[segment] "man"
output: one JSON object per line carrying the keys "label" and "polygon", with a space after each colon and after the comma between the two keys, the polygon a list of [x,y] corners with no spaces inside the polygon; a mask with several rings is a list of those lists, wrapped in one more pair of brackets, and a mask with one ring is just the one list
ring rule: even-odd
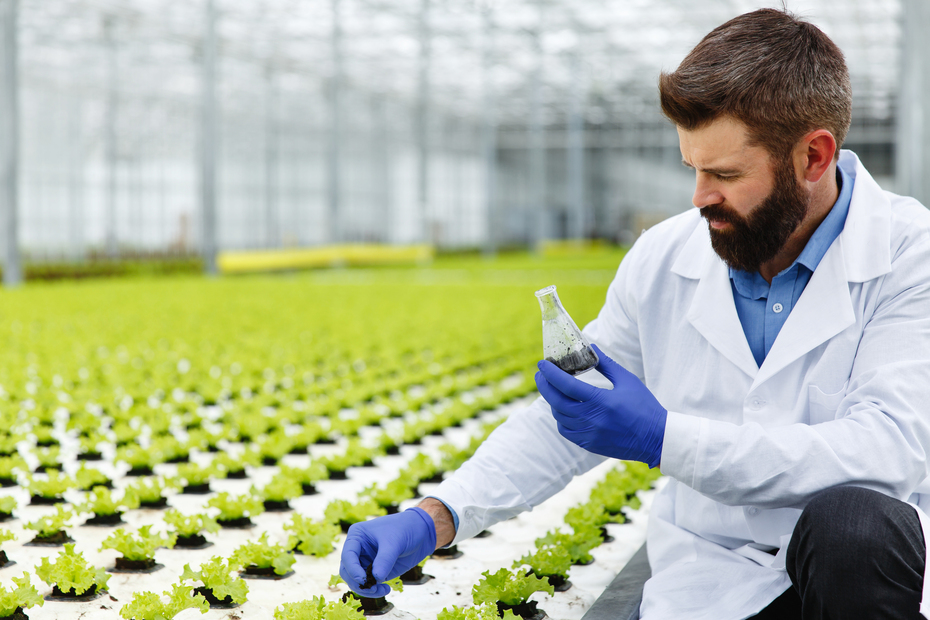
{"label": "man", "polygon": [[642,619],[841,618],[930,618],[925,586],[927,518],[922,509],[930,505],[927,450],[930,445],[930,214],[914,200],[882,192],[852,152],[838,153],[850,123],[851,88],[841,51],[817,28],[778,10],[761,10],[735,18],[709,34],[659,86],[663,111],[677,125],[684,164],[696,170],[695,208],[646,231],[623,260],[599,317],[584,329],[602,353],[597,385],[580,381],[541,361],[537,382],[542,398],[500,427],[467,463],[416,509],[352,527],[345,545],[341,573],[354,590],[381,596],[387,586],[361,589],[369,563],[378,582],[395,576],[439,546],[466,539],[491,524],[540,503],[581,473],[607,458],[634,459],[659,467],[670,480],[653,501],[647,538],[652,577],[643,588]]}

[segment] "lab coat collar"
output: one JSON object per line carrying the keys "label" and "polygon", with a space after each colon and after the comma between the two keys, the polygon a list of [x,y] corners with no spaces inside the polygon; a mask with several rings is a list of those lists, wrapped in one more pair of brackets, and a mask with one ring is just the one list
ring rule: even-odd
{"label": "lab coat collar", "polygon": [[741,326],[733,300],[727,267],[712,249],[706,223],[697,217],[695,228],[672,266],[672,273],[699,281],[687,315],[689,322],[724,356],[754,380],[753,387],[773,376],[792,362],[831,338],[855,321],[848,282],[864,282],[890,272],[890,201],[851,151],[842,151],[839,164],[856,178],[845,227],[826,253],[774,343],[761,368],[755,362]]}

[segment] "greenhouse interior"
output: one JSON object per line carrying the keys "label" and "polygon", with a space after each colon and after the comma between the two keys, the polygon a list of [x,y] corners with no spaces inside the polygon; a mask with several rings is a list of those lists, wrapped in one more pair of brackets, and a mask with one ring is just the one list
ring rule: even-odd
{"label": "greenhouse interior", "polygon": [[[645,315],[664,316],[680,309],[623,309],[655,273],[646,257],[617,269],[647,231],[699,207],[689,148],[660,106],[659,84],[709,32],[735,17],[765,8],[785,11],[818,27],[845,56],[852,92],[852,121],[841,148],[853,151],[879,190],[930,204],[930,3],[924,0],[316,0],[0,0],[0,549],[0,618],[127,620],[225,618],[347,620],[380,614],[391,620],[585,620],[673,618],[643,599],[650,511],[681,478],[646,460],[613,454],[572,466],[560,492],[522,489],[518,474],[502,483],[486,527],[442,498],[503,457],[506,432],[552,404],[543,389],[559,390],[536,365],[556,359],[553,320],[606,377],[604,354],[628,346],[603,332],[616,312],[646,339]],[[347,541],[366,524],[413,518],[432,497],[466,536],[389,579],[369,557],[365,581],[391,586],[385,596],[361,596],[346,563]],[[672,346],[699,332],[758,383],[780,372],[761,363],[792,346],[753,338],[740,301],[714,319],[693,311],[669,318],[660,353],[643,340],[638,385],[654,389],[654,357],[678,355]],[[802,384],[805,406],[839,407],[859,383],[846,374],[829,385]],[[886,318],[868,299],[834,310],[859,327]],[[909,265],[927,231],[906,238],[914,253],[892,248],[886,273],[919,272]],[[789,319],[778,319],[811,357],[829,347]],[[706,335],[717,320],[736,325],[736,353]],[[745,553],[758,566],[783,561],[785,542]],[[888,304],[927,300],[926,278],[909,283]],[[793,299],[765,306],[766,321],[792,307],[808,312],[802,285]],[[883,296],[858,275],[848,262],[850,294]],[[921,323],[899,354],[905,359],[930,329]],[[543,442],[536,445],[540,460],[567,458]],[[541,425],[568,438],[554,413]],[[765,398],[746,396],[747,412],[765,408]],[[863,486],[910,495],[864,477]],[[543,291],[553,284],[559,295],[547,309]]]}

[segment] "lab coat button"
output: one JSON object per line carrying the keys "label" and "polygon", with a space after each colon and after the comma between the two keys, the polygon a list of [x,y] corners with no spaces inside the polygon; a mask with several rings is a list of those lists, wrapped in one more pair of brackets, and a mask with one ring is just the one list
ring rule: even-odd
{"label": "lab coat button", "polygon": [[758,514],[759,510],[758,508],[754,507],[750,507],[747,512],[751,515],[755,515]]}
{"label": "lab coat button", "polygon": [[764,405],[764,401],[757,397],[751,401],[751,409],[755,411],[759,411],[762,407]]}
{"label": "lab coat button", "polygon": [[780,313],[782,312],[784,308],[782,304],[780,303],[775,303],[772,308],[775,313]]}

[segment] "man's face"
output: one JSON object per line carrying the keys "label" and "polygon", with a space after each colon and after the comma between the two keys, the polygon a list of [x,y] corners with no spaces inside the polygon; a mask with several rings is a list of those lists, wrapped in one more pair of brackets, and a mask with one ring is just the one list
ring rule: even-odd
{"label": "man's face", "polygon": [[806,216],[810,199],[797,181],[791,161],[775,161],[762,146],[750,146],[747,132],[744,124],[729,118],[721,118],[700,129],[692,131],[678,129],[683,164],[696,170],[696,185],[693,202],[708,222],[712,245],[716,253],[731,267],[753,273],[776,255]]}

